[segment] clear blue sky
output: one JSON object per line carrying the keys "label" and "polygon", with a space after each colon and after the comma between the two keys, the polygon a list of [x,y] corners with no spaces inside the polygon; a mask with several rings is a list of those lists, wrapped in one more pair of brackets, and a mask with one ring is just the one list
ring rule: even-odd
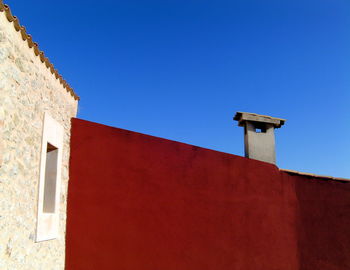
{"label": "clear blue sky", "polygon": [[251,0],[209,1],[173,0],[123,1],[111,0],[89,1],[67,0],[55,1],[33,0],[27,1],[7,0],[14,14],[33,36],[63,76],[81,97],[79,118],[243,156],[243,131],[231,120],[236,110],[266,114],[287,119],[286,126],[276,131],[278,165],[282,168],[350,178],[350,0],[282,0],[271,1]]}

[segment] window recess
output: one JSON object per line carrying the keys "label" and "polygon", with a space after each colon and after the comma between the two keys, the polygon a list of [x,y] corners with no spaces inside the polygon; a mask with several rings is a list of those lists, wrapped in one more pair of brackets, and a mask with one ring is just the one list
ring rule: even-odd
{"label": "window recess", "polygon": [[38,242],[57,238],[59,226],[59,207],[60,189],[61,177],[62,157],[63,135],[64,134],[63,127],[46,112],[44,116],[40,166],[39,190],[38,201],[36,241]]}

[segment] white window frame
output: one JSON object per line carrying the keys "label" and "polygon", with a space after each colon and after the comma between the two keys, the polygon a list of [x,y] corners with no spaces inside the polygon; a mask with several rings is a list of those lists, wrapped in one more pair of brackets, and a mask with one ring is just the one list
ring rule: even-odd
{"label": "white window frame", "polygon": [[[62,126],[47,113],[44,113],[42,141],[41,149],[40,168],[39,186],[38,199],[37,220],[36,241],[37,242],[54,239],[58,237],[59,221],[59,211],[60,197],[61,181],[62,159],[63,138],[64,130]],[[47,145],[50,144],[56,148],[57,148],[56,180],[54,204],[55,202],[54,211],[50,213],[44,212],[45,182],[47,151]]]}

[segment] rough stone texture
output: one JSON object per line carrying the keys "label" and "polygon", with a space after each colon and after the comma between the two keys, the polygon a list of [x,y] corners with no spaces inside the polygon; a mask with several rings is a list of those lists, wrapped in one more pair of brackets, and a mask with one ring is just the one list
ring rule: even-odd
{"label": "rough stone texture", "polygon": [[[65,241],[66,205],[68,174],[70,127],[70,119],[77,113],[77,103],[50,72],[46,67],[22,39],[19,32],[16,32],[13,26],[5,17],[4,13],[0,11],[0,147],[1,151],[0,156],[1,163],[0,176],[0,269],[5,270],[25,269],[36,270],[64,269]],[[43,242],[35,243],[38,189],[40,154],[43,118],[46,110],[53,118],[63,125],[65,132],[63,154],[61,195],[60,200],[60,234],[57,239]]]}

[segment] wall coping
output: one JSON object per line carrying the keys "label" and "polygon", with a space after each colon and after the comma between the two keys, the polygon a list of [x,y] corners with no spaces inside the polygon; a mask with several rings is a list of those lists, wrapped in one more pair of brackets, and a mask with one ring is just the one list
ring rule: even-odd
{"label": "wall coping", "polygon": [[337,177],[322,175],[317,175],[317,174],[301,172],[293,170],[284,169],[280,169],[280,171],[288,173],[288,174],[297,175],[308,177],[320,178],[330,180],[346,182],[350,182],[350,179],[345,178]]}

